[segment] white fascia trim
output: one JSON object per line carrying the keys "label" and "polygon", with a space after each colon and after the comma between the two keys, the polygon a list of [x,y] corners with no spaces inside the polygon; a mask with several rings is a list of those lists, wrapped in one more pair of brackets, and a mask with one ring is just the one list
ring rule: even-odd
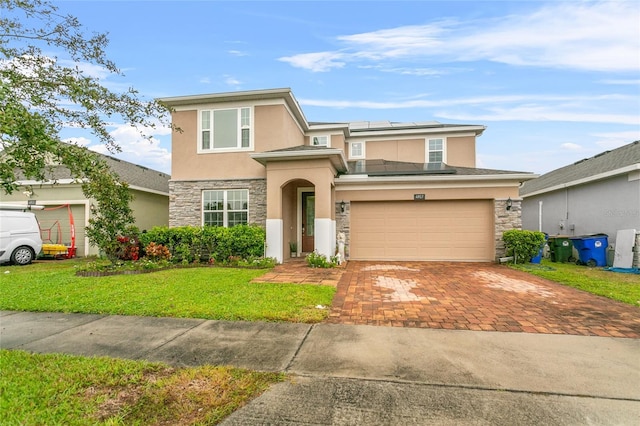
{"label": "white fascia trim", "polygon": [[339,155],[342,167],[348,171],[348,167],[346,159],[342,150],[333,148],[326,148],[318,151],[291,151],[285,152],[281,151],[277,152],[263,152],[250,154],[250,157],[262,163],[260,160],[278,159],[283,160],[308,159],[311,157],[320,157],[318,158],[329,157],[335,155]]}
{"label": "white fascia trim", "polygon": [[66,178],[64,179],[59,179],[54,181],[50,180],[45,181],[29,180],[20,180],[15,182],[16,184],[21,186],[32,185],[53,185],[62,184],[66,185],[71,184],[77,184],[79,185],[88,180]]}
{"label": "white fascia trim", "polygon": [[[88,182],[88,180],[65,179],[61,179],[56,181],[44,181],[28,180],[16,181],[15,183],[20,186],[35,185],[68,185],[72,184],[81,185],[84,181]],[[134,185],[129,185],[129,189],[166,196],[170,196],[168,192],[159,191]]]}
{"label": "white fascia trim", "polygon": [[525,198],[547,193],[583,184],[616,176],[622,174],[640,170],[640,163],[636,163],[625,167],[613,170],[588,177],[553,186],[526,194],[521,197]]}
{"label": "white fascia trim", "polygon": [[367,175],[344,175],[334,180],[336,185],[363,184],[364,182],[371,183],[386,184],[420,182],[420,183],[441,182],[476,182],[499,181],[511,181],[524,182],[538,177],[538,175],[532,174],[498,174],[496,175],[429,175],[407,176],[377,176],[371,177]]}
{"label": "white fascia trim", "polygon": [[431,135],[436,134],[440,134],[454,136],[452,133],[461,133],[477,136],[481,135],[487,127],[485,126],[466,126],[462,127],[446,127],[426,128],[422,127],[418,128],[398,129],[373,130],[365,131],[350,131],[350,137],[361,137],[384,136],[403,135],[408,134],[423,135],[427,134]]}
{"label": "white fascia trim", "polygon": [[291,88],[277,88],[275,89],[256,90],[246,91],[227,92],[219,93],[192,95],[168,97],[158,98],[157,101],[161,102],[174,107],[184,105],[190,105],[199,104],[205,102],[215,103],[235,101],[243,99],[253,100],[274,98],[291,96]]}
{"label": "white fascia trim", "polygon": [[398,183],[349,185],[336,185],[336,192],[359,191],[398,190],[410,190],[433,189],[447,189],[496,188],[513,188],[519,186],[519,182],[512,181],[502,182],[458,182],[426,183]]}
{"label": "white fascia trim", "polygon": [[333,134],[344,133],[344,129],[348,129],[348,123],[323,123],[321,124],[315,124],[309,125],[309,131],[320,131],[333,130],[337,131]]}
{"label": "white fascia trim", "polygon": [[184,111],[208,109],[220,109],[237,107],[279,105],[284,105],[302,132],[308,129],[309,125],[305,116],[297,101],[289,89],[273,89],[273,90],[238,92],[165,98],[163,98],[157,100],[171,107],[173,111]]}

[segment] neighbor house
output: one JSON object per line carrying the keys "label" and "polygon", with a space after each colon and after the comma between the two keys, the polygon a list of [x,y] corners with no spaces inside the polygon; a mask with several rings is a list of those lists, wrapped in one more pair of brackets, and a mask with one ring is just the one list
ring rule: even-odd
{"label": "neighbor house", "polygon": [[308,121],[289,88],[163,98],[159,100],[172,108],[172,123],[181,130],[173,133],[169,217],[170,226],[193,225],[230,226],[249,223],[266,227],[267,242],[266,254],[281,262],[290,258],[290,244],[298,254],[314,251],[329,256],[336,254],[337,241],[344,236],[349,258],[367,260],[425,260],[492,261],[504,254],[502,231],[521,227],[519,191],[520,183],[536,177],[529,173],[476,168],[476,140],[486,129],[481,125],[443,124],[436,122],[393,123],[389,122],[356,122],[322,123]]}
{"label": "neighbor house", "polygon": [[539,230],[553,235],[560,234],[575,236],[603,233],[609,235],[609,242],[615,244],[617,230],[634,229],[640,232],[640,140],[612,150],[607,151],[545,174],[534,180],[526,182],[521,189],[523,229]]}
{"label": "neighbor house", "polygon": [[[46,208],[34,211],[40,224],[42,237],[45,243],[61,243],[70,247],[72,235],[72,222],[75,234],[76,256],[84,256],[98,254],[98,249],[90,245],[84,231],[96,205],[91,199],[87,199],[82,192],[81,183],[74,179],[66,167],[57,165],[47,167],[47,180],[43,182],[23,179],[18,181],[20,188],[11,194],[0,193],[0,201],[5,202],[26,204],[30,201]],[[135,219],[135,225],[142,230],[157,226],[168,226],[169,191],[168,184],[170,175],[105,155],[97,154],[128,186],[134,200],[130,203]]]}

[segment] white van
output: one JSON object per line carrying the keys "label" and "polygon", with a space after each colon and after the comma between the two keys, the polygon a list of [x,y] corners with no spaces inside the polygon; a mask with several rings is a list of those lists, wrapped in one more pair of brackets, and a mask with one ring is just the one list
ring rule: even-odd
{"label": "white van", "polygon": [[34,213],[26,210],[31,209],[42,209],[42,206],[0,205],[0,263],[4,263],[9,262],[20,265],[25,265],[31,263],[41,251],[42,243],[39,226]]}

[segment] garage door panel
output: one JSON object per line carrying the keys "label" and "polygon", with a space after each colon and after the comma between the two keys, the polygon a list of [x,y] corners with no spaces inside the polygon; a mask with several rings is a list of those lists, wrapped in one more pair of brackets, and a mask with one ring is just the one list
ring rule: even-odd
{"label": "garage door panel", "polygon": [[489,200],[471,200],[467,201],[399,202],[351,202],[351,228],[350,255],[352,259],[391,260],[470,260],[487,261],[493,259],[493,202]]}

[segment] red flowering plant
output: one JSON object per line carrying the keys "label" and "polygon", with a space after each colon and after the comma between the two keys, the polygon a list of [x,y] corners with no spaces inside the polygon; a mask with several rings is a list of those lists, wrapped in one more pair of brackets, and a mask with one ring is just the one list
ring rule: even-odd
{"label": "red flowering plant", "polygon": [[140,256],[140,246],[139,241],[137,237],[137,231],[131,227],[128,230],[127,235],[120,235],[116,237],[117,245],[116,256],[117,254],[118,259],[126,261],[137,261]]}

